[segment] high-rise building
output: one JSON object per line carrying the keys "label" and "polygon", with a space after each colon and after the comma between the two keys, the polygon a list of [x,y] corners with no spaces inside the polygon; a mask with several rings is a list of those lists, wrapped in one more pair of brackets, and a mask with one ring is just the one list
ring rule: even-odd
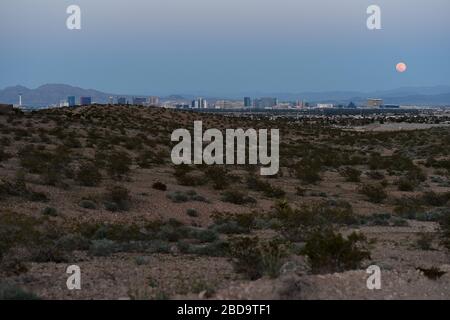
{"label": "high-rise building", "polygon": [[383,100],[381,99],[375,99],[369,98],[367,101],[367,107],[375,108],[377,107],[381,107],[383,104]]}
{"label": "high-rise building", "polygon": [[265,97],[264,98],[256,99],[254,101],[254,106],[257,108],[262,108],[260,109],[268,108],[272,108],[278,104],[278,102],[277,98]]}
{"label": "high-rise building", "polygon": [[330,109],[334,107],[334,105],[333,104],[325,103],[321,103],[323,104],[318,104],[315,106],[319,109]]}
{"label": "high-rise building", "polygon": [[127,104],[127,100],[126,97],[121,97],[117,98],[117,104],[120,105],[125,105]]}
{"label": "high-rise building", "polygon": [[150,96],[148,99],[148,104],[151,106],[159,106],[159,97],[157,96]]}
{"label": "high-rise building", "polygon": [[208,108],[208,104],[206,100],[203,98],[197,98],[197,99],[192,101],[191,107],[194,109],[204,109]]}
{"label": "high-rise building", "polygon": [[146,104],[147,100],[146,98],[138,97],[133,97],[133,105],[135,105],[142,106]]}
{"label": "high-rise building", "polygon": [[90,97],[80,97],[80,105],[84,106],[87,105],[91,105],[92,103],[92,98]]}
{"label": "high-rise building", "polygon": [[244,107],[252,107],[252,99],[249,97],[244,97]]}
{"label": "high-rise building", "polygon": [[75,106],[76,104],[76,97],[74,96],[69,96],[67,99],[68,106],[71,107]]}

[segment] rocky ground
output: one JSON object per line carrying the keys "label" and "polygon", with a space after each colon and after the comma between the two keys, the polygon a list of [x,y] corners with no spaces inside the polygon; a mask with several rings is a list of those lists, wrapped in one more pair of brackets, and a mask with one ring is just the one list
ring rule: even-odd
{"label": "rocky ground", "polygon": [[[448,251],[450,190],[449,129],[445,127],[403,131],[363,132],[336,129],[323,120],[254,119],[165,110],[153,108],[92,106],[74,109],[58,109],[22,114],[0,116],[0,298],[38,297],[45,299],[448,299],[450,295],[450,257]],[[193,121],[201,119],[208,128],[281,128],[280,173],[272,178],[259,177],[257,167],[235,166],[210,168],[206,166],[176,167],[170,162],[170,134],[175,128],[192,127]],[[66,267],[77,264],[81,269],[82,290],[68,291]],[[381,290],[369,290],[366,284],[370,264],[381,268]]]}

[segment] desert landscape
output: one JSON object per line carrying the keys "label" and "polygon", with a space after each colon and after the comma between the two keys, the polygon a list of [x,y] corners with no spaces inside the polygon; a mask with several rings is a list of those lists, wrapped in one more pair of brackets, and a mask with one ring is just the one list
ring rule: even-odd
{"label": "desert landscape", "polygon": [[[449,299],[450,288],[450,129],[432,117],[405,114],[399,121],[405,125],[386,125],[389,129],[379,130],[381,124],[364,127],[368,123],[349,117],[273,117],[269,115],[242,116],[130,106],[94,105],[74,108],[60,108],[0,115],[0,299],[306,299]],[[204,128],[280,128],[280,172],[274,177],[259,176],[259,166],[173,165],[170,158],[172,131],[178,128],[192,128],[195,120],[202,120]],[[82,290],[68,290],[66,270],[72,264],[81,268]],[[365,269],[374,265],[381,269],[381,290],[368,290],[366,282],[369,276]]]}

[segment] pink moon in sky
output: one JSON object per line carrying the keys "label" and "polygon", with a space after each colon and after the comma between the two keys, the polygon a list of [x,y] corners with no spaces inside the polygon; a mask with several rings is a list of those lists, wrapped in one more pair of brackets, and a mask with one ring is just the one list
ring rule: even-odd
{"label": "pink moon in sky", "polygon": [[406,71],[407,69],[407,65],[405,63],[401,62],[396,65],[396,70],[400,73],[402,73]]}

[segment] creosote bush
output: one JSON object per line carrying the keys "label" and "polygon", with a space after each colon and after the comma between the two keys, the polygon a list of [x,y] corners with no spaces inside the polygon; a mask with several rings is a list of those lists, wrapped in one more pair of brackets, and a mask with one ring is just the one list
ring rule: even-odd
{"label": "creosote bush", "polygon": [[[129,190],[127,188],[120,186],[114,186],[109,189],[107,194],[106,197],[107,201],[104,206],[109,206],[108,210],[113,211],[125,211],[129,210],[130,206],[131,198],[129,194]],[[115,208],[118,210],[113,210],[113,208]]]}
{"label": "creosote bush", "polygon": [[265,275],[275,278],[279,275],[280,270],[285,258],[287,257],[289,253],[288,246],[282,241],[275,239],[263,242],[256,237],[240,237],[232,240],[230,246],[230,254],[235,271],[246,275],[251,280],[255,280]]}
{"label": "creosote bush", "polygon": [[349,182],[360,182],[361,171],[351,167],[346,167],[340,171],[341,176],[342,176]]}
{"label": "creosote bush", "polygon": [[77,178],[78,182],[84,186],[92,187],[97,186],[99,185],[102,179],[102,176],[100,172],[96,166],[92,163],[83,163],[80,167],[77,173]]}
{"label": "creosote bush", "polygon": [[360,217],[354,214],[352,207],[348,202],[342,201],[332,201],[325,203],[318,203],[309,205],[305,205],[296,209],[292,208],[286,201],[280,201],[275,204],[275,210],[272,216],[280,221],[280,225],[279,229],[286,238],[293,242],[304,241],[308,234],[318,229],[329,226],[333,224],[342,225],[353,225],[360,223]]}
{"label": "creosote bush", "polygon": [[227,202],[239,205],[249,204],[253,204],[257,201],[253,198],[248,196],[242,192],[241,192],[237,190],[228,190],[224,192],[223,191],[221,200],[225,202]]}
{"label": "creosote bush", "polygon": [[370,253],[366,238],[363,234],[359,234],[354,232],[346,238],[339,234],[328,228],[324,230],[318,230],[310,234],[302,251],[308,257],[311,268],[314,273],[326,273],[341,272],[360,268],[363,260],[370,259]]}
{"label": "creosote bush", "polygon": [[360,188],[360,193],[366,196],[368,200],[369,201],[373,203],[380,203],[387,198],[387,194],[384,188],[381,184],[373,184],[369,185],[363,185],[361,189]]}
{"label": "creosote bush", "polygon": [[158,181],[156,182],[152,185],[152,187],[153,189],[163,191],[167,191],[167,186],[163,183]]}

